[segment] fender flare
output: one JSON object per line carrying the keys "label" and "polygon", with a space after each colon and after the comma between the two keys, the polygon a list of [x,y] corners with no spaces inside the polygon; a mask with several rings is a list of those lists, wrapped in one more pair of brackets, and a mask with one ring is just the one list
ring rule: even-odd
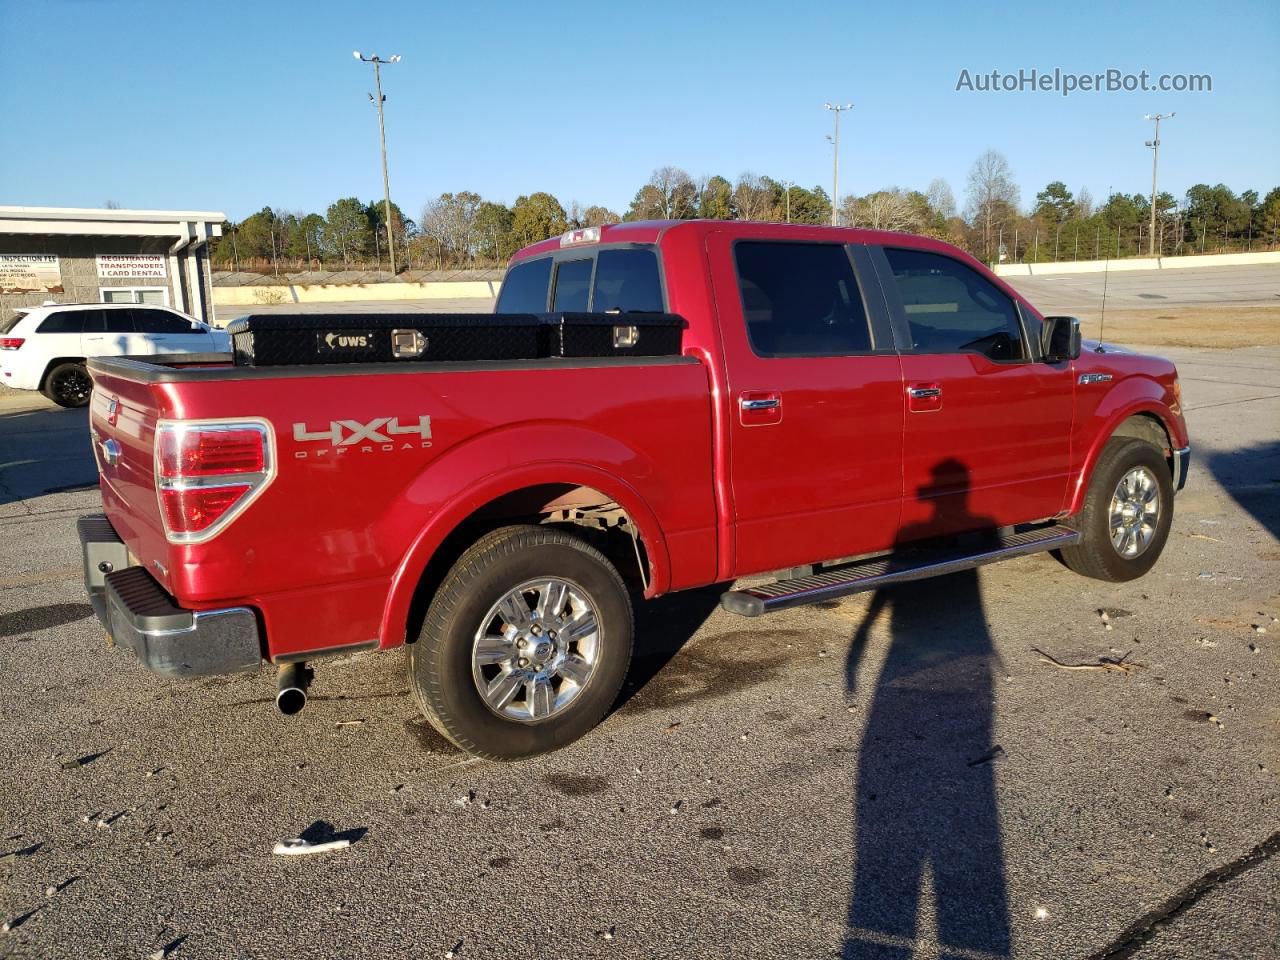
{"label": "fender flare", "polygon": [[386,649],[404,644],[411,601],[428,564],[447,536],[478,509],[500,497],[528,487],[552,483],[591,487],[615,500],[628,514],[645,546],[650,568],[650,581],[647,593],[652,596],[665,591],[670,580],[670,565],[666,541],[656,515],[636,490],[626,481],[604,469],[574,460],[542,460],[491,473],[473,481],[433,512],[404,555],[393,576],[384,609],[380,629],[380,649]]}
{"label": "fender flare", "polygon": [[1156,418],[1166,432],[1172,444],[1176,444],[1178,435],[1168,416],[1168,409],[1161,400],[1144,394],[1123,404],[1107,414],[1103,426],[1093,433],[1093,441],[1069,491],[1065,511],[1066,515],[1072,516],[1081,511],[1092,473],[1103,450],[1120,425],[1135,415],[1150,415]]}

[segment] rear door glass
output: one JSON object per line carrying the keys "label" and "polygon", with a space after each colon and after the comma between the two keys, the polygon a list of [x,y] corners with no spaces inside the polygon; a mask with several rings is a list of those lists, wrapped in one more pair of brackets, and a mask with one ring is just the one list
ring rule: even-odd
{"label": "rear door glass", "polygon": [[135,332],[132,310],[122,309],[101,310],[105,325],[105,331],[109,333],[130,333]]}
{"label": "rear door glass", "polygon": [[849,255],[844,245],[756,241],[742,241],[734,249],[748,338],[754,353],[761,357],[845,356],[871,351],[870,329]]}
{"label": "rear door glass", "polygon": [[83,332],[84,326],[84,312],[63,310],[51,313],[40,324],[37,332],[43,334],[79,334]]}
{"label": "rear door glass", "polygon": [[594,291],[591,307],[594,312],[618,311],[625,312],[662,312],[664,307],[657,259],[652,249],[606,249],[599,252],[594,283]]}
{"label": "rear door glass", "polygon": [[546,311],[552,263],[551,257],[520,262],[509,269],[502,282],[495,310],[498,313],[540,313]]}
{"label": "rear door glass", "polygon": [[588,310],[593,262],[591,258],[559,262],[557,267],[553,305],[553,312],[584,312]]}

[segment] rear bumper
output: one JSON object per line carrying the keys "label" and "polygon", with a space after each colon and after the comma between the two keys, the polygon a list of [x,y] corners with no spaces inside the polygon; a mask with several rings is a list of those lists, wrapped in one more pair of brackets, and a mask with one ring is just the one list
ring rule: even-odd
{"label": "rear bumper", "polygon": [[142,566],[131,566],[128,551],[105,516],[81,517],[76,524],[81,543],[86,590],[97,616],[117,644],[132,651],[147,669],[169,676],[195,676],[232,673],[255,669],[261,665],[263,646],[256,613],[245,606],[195,612],[181,608]]}
{"label": "rear bumper", "polygon": [[1191,447],[1189,446],[1173,451],[1173,484],[1175,492],[1181,491],[1185,487],[1191,459]]}

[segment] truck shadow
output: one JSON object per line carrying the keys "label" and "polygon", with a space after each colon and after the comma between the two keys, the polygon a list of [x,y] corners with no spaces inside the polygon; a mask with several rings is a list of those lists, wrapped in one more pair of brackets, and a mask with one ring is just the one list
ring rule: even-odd
{"label": "truck shadow", "polygon": [[42,495],[92,488],[97,485],[97,470],[89,438],[87,409],[67,409],[57,408],[14,411],[0,414],[0,505],[24,501]]}
{"label": "truck shadow", "polygon": [[1233,451],[1212,452],[1207,461],[1208,467],[1225,491],[1274,537],[1280,539],[1280,442],[1271,442]]}
{"label": "truck shadow", "polygon": [[[993,764],[1003,753],[993,742],[994,676],[997,662],[976,570],[877,591],[852,640],[846,662],[847,692],[870,700],[854,786],[853,838],[855,858],[843,956],[847,958],[910,958],[913,954],[927,882],[941,957],[977,951],[986,956],[1007,956],[1011,949],[1002,840]],[[929,522],[902,529],[901,544],[927,536],[937,520],[952,529],[992,527],[990,520],[968,515],[966,503],[936,498],[944,475],[953,491],[956,475],[968,476],[962,465],[950,460],[934,468],[934,481],[917,494],[935,507]],[[888,614],[889,646],[874,687],[858,689],[864,659],[880,638],[871,636],[877,620]]]}

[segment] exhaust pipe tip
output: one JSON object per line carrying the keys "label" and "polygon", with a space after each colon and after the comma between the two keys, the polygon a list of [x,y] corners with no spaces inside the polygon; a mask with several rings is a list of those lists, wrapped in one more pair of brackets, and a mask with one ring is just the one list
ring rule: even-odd
{"label": "exhaust pipe tip", "polygon": [[307,696],[306,691],[297,687],[291,687],[277,691],[276,704],[279,712],[287,716],[295,715],[301,711],[306,704]]}
{"label": "exhaust pipe tip", "polygon": [[279,668],[277,677],[278,691],[276,697],[276,704],[280,713],[287,716],[295,715],[303,709],[307,700],[307,691],[313,672],[302,662],[283,665]]}

